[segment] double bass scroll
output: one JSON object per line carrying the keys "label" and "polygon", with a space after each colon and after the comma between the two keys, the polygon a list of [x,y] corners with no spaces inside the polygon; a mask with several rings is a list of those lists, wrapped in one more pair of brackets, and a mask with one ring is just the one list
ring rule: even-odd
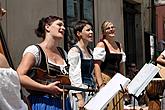
{"label": "double bass scroll", "polygon": [[3,49],[1,50],[0,51],[3,55],[4,54],[10,66],[10,67],[14,69],[14,65],[13,65],[12,61],[8,48],[5,38],[3,32],[1,24],[0,25],[0,49]]}

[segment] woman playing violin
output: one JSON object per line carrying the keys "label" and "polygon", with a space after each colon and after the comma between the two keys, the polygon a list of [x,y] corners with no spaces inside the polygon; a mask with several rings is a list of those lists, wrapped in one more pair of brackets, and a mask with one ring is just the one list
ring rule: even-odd
{"label": "woman playing violin", "polygon": [[[23,54],[23,56],[19,66],[18,65],[17,72],[18,72],[20,76],[20,80],[23,87],[30,91],[30,95],[28,97],[29,100],[31,105],[32,110],[60,110],[63,108],[61,99],[61,95],[63,91],[64,90],[60,88],[59,89],[58,84],[60,84],[60,81],[55,81],[51,80],[51,78],[64,74],[68,74],[67,68],[68,68],[66,52],[62,49],[58,47],[60,41],[63,39],[65,30],[64,23],[62,19],[62,18],[55,16],[49,16],[45,18],[42,18],[39,22],[38,27],[35,31],[36,35],[44,40],[41,42],[35,45],[31,45],[26,48]],[[40,77],[36,77],[40,74],[32,74],[32,72],[29,72],[35,67],[45,70],[47,74],[44,78]],[[70,110],[70,104],[68,96],[65,100],[65,110]],[[49,79],[45,78],[49,77]]]}

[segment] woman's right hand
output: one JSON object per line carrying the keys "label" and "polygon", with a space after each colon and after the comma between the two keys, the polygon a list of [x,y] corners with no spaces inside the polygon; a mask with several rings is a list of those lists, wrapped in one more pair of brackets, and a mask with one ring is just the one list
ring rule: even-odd
{"label": "woman's right hand", "polygon": [[60,85],[60,81],[56,81],[52,83],[51,83],[47,85],[46,84],[47,91],[45,91],[53,95],[58,95],[62,93],[63,91],[63,89],[59,88],[58,85],[59,83]]}
{"label": "woman's right hand", "polygon": [[78,99],[78,103],[77,101],[79,110],[83,110],[84,106],[84,100],[82,99]]}
{"label": "woman's right hand", "polygon": [[107,83],[103,83],[99,85],[98,88],[99,90],[103,88],[106,84]]}

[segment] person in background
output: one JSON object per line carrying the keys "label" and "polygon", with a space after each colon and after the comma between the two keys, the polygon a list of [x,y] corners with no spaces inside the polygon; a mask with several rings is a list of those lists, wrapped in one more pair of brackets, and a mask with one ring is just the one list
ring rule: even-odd
{"label": "person in background", "polygon": [[63,80],[55,79],[60,75],[68,75],[68,70],[67,55],[65,51],[61,48],[59,46],[60,41],[64,38],[64,34],[65,30],[63,19],[57,16],[50,16],[46,17],[43,17],[43,18],[39,20],[38,28],[34,31],[39,38],[43,38],[41,42],[37,44],[28,46],[25,50],[21,61],[17,69],[17,73],[18,72],[20,76],[20,80],[22,85],[30,94],[28,97],[32,110],[60,110],[64,109],[67,110],[71,110],[70,106],[70,102],[68,97],[62,100],[62,93],[65,91],[58,86],[61,82],[62,84]]}
{"label": "person in background", "polygon": [[[95,83],[93,75],[93,68],[94,68],[92,51],[89,47],[88,44],[91,42],[93,42],[93,28],[91,23],[90,23],[86,20],[79,20],[74,27],[74,33],[78,41],[69,51],[68,54],[68,60],[70,65],[69,72],[69,76],[72,86],[73,86],[86,89],[89,88],[95,88]],[[71,105],[73,110],[79,110],[83,109],[85,103],[94,95],[89,92],[77,91],[72,91],[73,101]]]}
{"label": "person in background", "polygon": [[[21,98],[20,90],[21,90],[20,82],[19,77],[16,71],[12,69],[9,65],[7,60],[3,53],[1,53],[0,54],[0,110],[28,110],[28,107],[27,106]],[[1,2],[0,5],[0,19],[1,21],[2,17],[6,12],[7,11],[2,8],[1,7]],[[4,51],[2,50],[0,50],[0,52]]]}
{"label": "person in background", "polygon": [[[135,63],[131,62],[133,63],[128,63],[126,67],[127,68],[126,71],[126,77],[130,79],[130,80],[134,80],[133,79],[136,75],[138,72],[138,70]],[[131,94],[125,94],[124,97],[124,104],[127,105],[131,106],[129,105],[133,103],[131,102],[135,103],[134,101],[136,101],[136,103],[135,105],[137,105],[137,100],[135,99],[134,98]]]}
{"label": "person in background", "polygon": [[136,75],[138,72],[138,70],[135,63],[129,63],[127,66],[126,77],[132,80]]}
{"label": "person in background", "polygon": [[[124,75],[124,63],[126,59],[126,56],[123,50],[121,43],[115,41],[115,27],[113,23],[109,21],[104,21],[101,27],[102,33],[102,38],[98,43],[94,49],[93,56],[95,64],[94,62],[95,69],[94,67],[95,73],[94,71],[96,79],[98,85],[97,85],[99,89],[103,87],[108,81],[112,79],[112,77],[117,73],[122,73],[120,74]],[[107,108],[107,110],[123,110],[123,104],[122,93],[120,93],[116,95],[112,101],[113,102],[110,102]]]}

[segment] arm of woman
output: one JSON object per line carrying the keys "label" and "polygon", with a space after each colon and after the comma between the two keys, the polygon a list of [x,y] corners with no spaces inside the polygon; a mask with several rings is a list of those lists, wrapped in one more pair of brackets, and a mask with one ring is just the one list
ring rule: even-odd
{"label": "arm of woman", "polygon": [[123,52],[123,48],[121,44],[120,45],[122,57],[120,64],[120,72],[123,76],[124,74],[124,70],[125,72],[124,68],[126,59],[126,55],[124,51]]}
{"label": "arm of woman", "polygon": [[20,81],[22,85],[23,86],[28,89],[36,90],[40,90],[41,91],[45,89],[45,87],[41,84],[40,84],[33,80],[28,76],[27,77],[27,73],[32,67],[35,63],[35,56],[34,58],[33,54],[29,53],[26,53],[23,57],[20,64],[19,65],[17,69],[18,75],[19,73]]}
{"label": "arm of woman", "polygon": [[123,76],[124,74],[124,63],[122,61],[120,64],[120,72]]}
{"label": "arm of woman", "polygon": [[[68,62],[70,66],[69,69],[69,77],[72,85],[76,87],[79,87],[84,88],[85,84],[84,86],[82,82],[81,71],[81,60],[79,50],[75,47],[74,47],[70,49],[68,53]],[[76,92],[75,90],[74,92]]]}
{"label": "arm of woman", "polygon": [[[69,71],[69,76],[72,86],[83,88],[85,87],[85,84],[84,86],[82,82],[81,71],[81,60],[79,50],[75,47],[74,47],[70,49],[68,53],[68,62],[70,66]],[[84,97],[82,96],[82,92],[80,91],[72,91],[72,94],[73,92],[76,96],[78,101],[78,107],[80,108],[84,106]]]}
{"label": "arm of woman", "polygon": [[102,78],[100,66],[101,65],[101,61],[95,60],[94,63],[94,74],[96,78],[97,84],[99,88],[101,87],[103,83]]}
{"label": "arm of woman", "polygon": [[163,66],[165,66],[165,49],[158,57],[156,60],[156,62],[162,65]]}
{"label": "arm of woman", "polygon": [[56,85],[60,82],[55,82],[48,85],[44,85],[37,82],[30,78],[27,74],[28,71],[34,66],[35,62],[35,58],[33,54],[28,52],[23,56],[23,57],[20,64],[19,65],[17,69],[17,73],[19,74],[21,85],[25,87],[27,89],[35,90],[45,92],[47,92],[52,94],[56,94],[60,91],[62,91],[62,89],[61,89],[57,86]]}
{"label": "arm of woman", "polygon": [[104,43],[103,42],[99,42],[96,47],[95,47],[93,52],[94,64],[94,72],[99,89],[102,85],[103,87],[103,84],[101,72],[101,67],[100,69],[101,64],[105,59],[106,52],[105,51]]}

